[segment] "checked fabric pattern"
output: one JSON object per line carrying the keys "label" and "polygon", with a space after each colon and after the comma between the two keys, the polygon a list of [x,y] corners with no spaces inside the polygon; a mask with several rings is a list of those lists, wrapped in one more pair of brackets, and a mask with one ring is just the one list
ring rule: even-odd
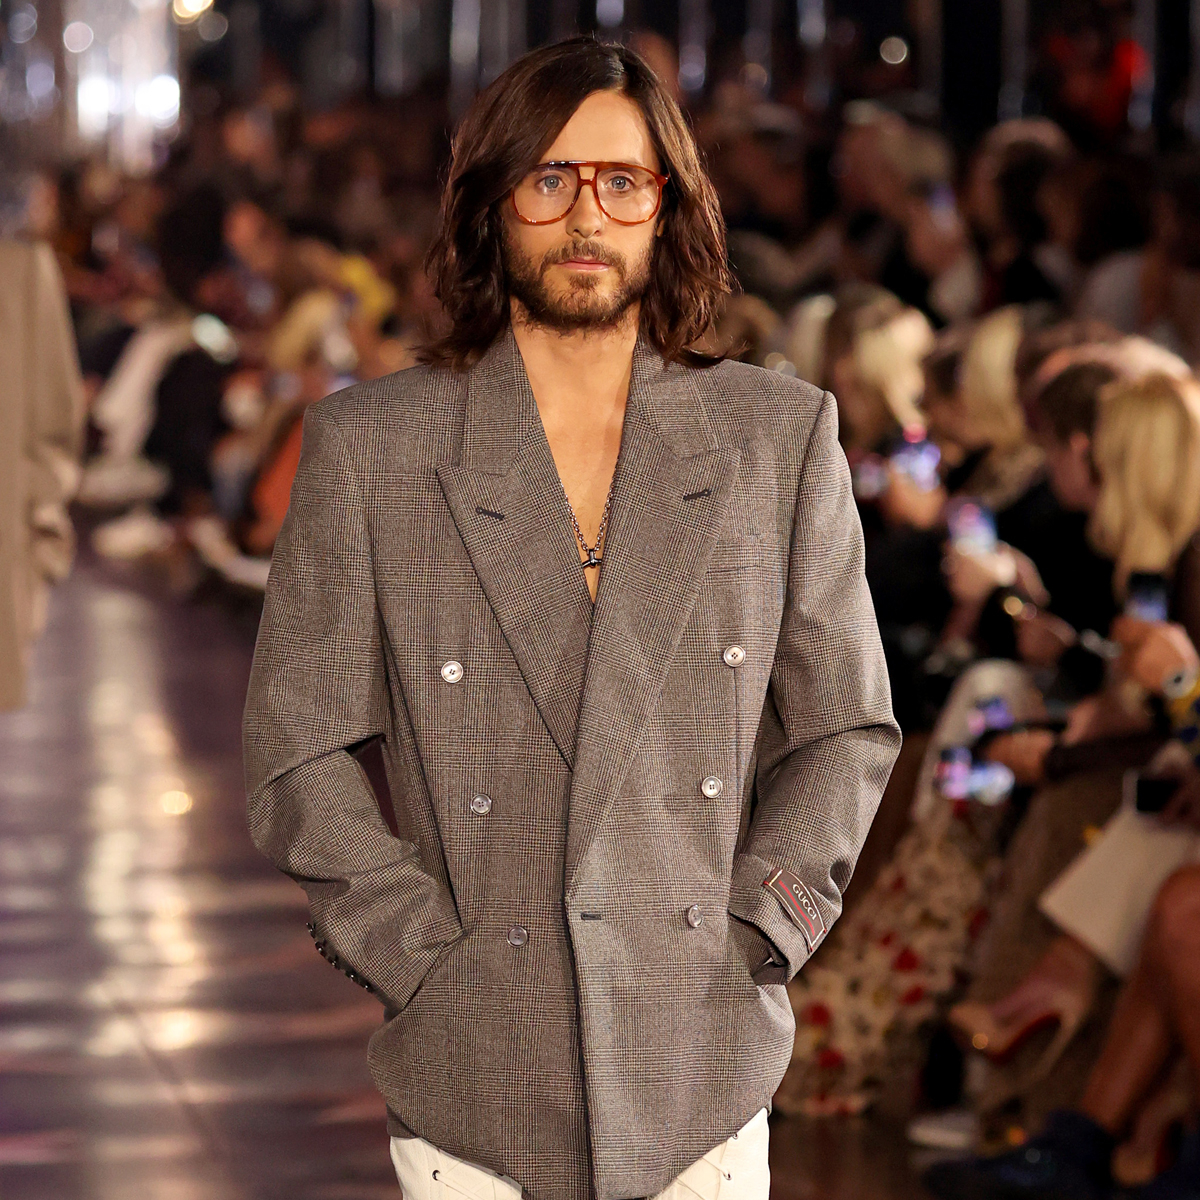
{"label": "checked fabric pattern", "polygon": [[[644,341],[636,349],[596,606],[587,592],[560,481],[511,330],[466,374],[420,367],[334,395],[307,410],[303,454],[268,586],[244,721],[249,822],[257,846],[307,890],[314,937],[326,956],[381,999],[385,1020],[368,1049],[373,1078],[388,1102],[392,1135],[418,1135],[449,1154],[516,1180],[533,1200],[606,1200],[653,1195],[768,1104],[791,1056],[795,1021],[782,983],[756,984],[747,952],[773,945],[793,977],[814,949],[763,881],[781,867],[802,881],[826,928],[832,924],[899,746],[884,661],[863,571],[862,541],[831,397],[793,379],[730,361],[705,370],[666,365]],[[393,810],[389,822],[351,750],[381,736]]]}

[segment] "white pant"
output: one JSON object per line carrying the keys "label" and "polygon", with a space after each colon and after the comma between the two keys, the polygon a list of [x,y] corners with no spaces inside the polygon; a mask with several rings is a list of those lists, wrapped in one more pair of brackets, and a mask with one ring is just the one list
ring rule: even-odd
{"label": "white pant", "polygon": [[[770,1178],[768,1164],[769,1129],[765,1107],[734,1135],[702,1157],[675,1178],[654,1200],[768,1200]],[[448,1155],[421,1138],[391,1138],[391,1156],[405,1200],[520,1200],[522,1189],[513,1179]]]}

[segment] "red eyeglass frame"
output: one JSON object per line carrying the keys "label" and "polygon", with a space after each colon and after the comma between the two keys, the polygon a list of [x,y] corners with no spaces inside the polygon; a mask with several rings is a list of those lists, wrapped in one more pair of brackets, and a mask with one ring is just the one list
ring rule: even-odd
{"label": "red eyeglass frame", "polygon": [[[584,160],[555,160],[537,164],[531,171],[543,168],[564,167],[576,168],[590,166],[594,169],[592,178],[586,179],[575,169],[578,186],[570,205],[560,216],[542,221],[531,220],[520,213],[516,206],[515,187],[509,192],[513,210],[519,220],[528,225],[539,226],[551,224],[566,218],[574,208],[585,186],[591,186],[598,207],[607,219],[624,226],[637,226],[653,219],[661,209],[664,188],[670,177],[653,171],[643,165],[620,162]],[[637,221],[625,221],[610,215],[599,196],[596,181],[601,169],[621,168],[648,172],[656,181],[658,190],[655,208],[648,216]]]}

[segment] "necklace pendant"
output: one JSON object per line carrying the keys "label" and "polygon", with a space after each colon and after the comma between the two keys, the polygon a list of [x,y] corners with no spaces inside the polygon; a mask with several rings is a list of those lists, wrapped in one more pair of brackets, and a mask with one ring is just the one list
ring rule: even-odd
{"label": "necklace pendant", "polygon": [[598,567],[601,563],[601,559],[596,556],[596,550],[598,547],[589,548],[584,546],[588,555],[587,559],[581,562],[581,567],[585,570],[592,567]]}

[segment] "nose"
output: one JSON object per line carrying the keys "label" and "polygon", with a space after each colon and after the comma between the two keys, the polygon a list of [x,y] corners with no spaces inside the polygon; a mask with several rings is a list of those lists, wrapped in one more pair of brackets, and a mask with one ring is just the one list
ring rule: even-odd
{"label": "nose", "polygon": [[[579,193],[573,208],[566,216],[566,231],[585,239],[596,236],[602,229],[604,222],[604,215],[599,205],[595,187],[595,168],[581,168]],[[584,176],[584,171],[591,171],[590,179]]]}

